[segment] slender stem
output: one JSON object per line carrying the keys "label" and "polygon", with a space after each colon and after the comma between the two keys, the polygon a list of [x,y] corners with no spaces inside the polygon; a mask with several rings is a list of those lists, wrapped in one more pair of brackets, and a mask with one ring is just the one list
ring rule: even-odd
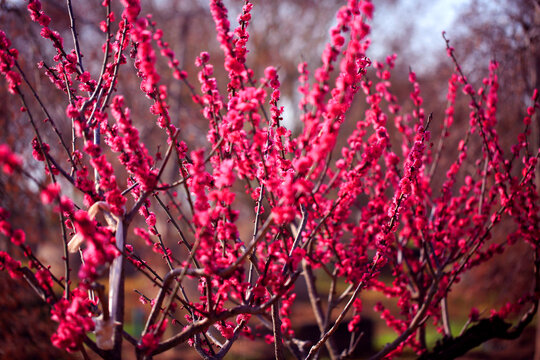
{"label": "slender stem", "polygon": [[77,31],[76,32],[75,18],[72,7],[72,2],[71,0],[67,0],[67,4],[70,21],[70,28],[71,30],[74,43],[75,50],[77,57],[78,66],[79,66],[81,72],[84,72],[84,69],[82,61],[82,55],[81,55],[79,43]]}
{"label": "slender stem", "polygon": [[[171,141],[168,148],[162,165],[156,177],[155,184],[157,185],[169,160],[177,137],[180,131],[176,131],[174,135],[172,136]],[[151,193],[151,191],[147,191],[141,195],[137,202],[129,212],[125,216],[125,220],[128,225],[133,219],[135,215]]]}
{"label": "slender stem", "polygon": [[[322,338],[326,332],[326,323],[329,319],[325,318],[321,302],[320,296],[316,288],[316,279],[313,273],[311,266],[307,261],[303,260],[302,262],[304,278],[306,282],[308,293],[309,298],[314,315]],[[325,344],[329,352],[331,359],[336,359],[338,356],[338,352],[334,342],[331,337]]]}
{"label": "slender stem", "polygon": [[187,326],[179,333],[160,343],[152,353],[154,356],[186,341],[215,323],[240,314],[264,314],[270,306],[281,298],[284,293],[294,284],[300,272],[297,272],[290,277],[283,287],[283,291],[275,294],[267,301],[259,306],[241,305],[235,307],[229,310],[225,310],[208,317],[198,320]]}
{"label": "slender stem", "polygon": [[449,317],[448,304],[447,298],[445,295],[441,300],[441,314],[443,322],[443,326],[446,338],[447,337],[452,337],[452,333],[451,328]]}
{"label": "slender stem", "polygon": [[219,275],[223,277],[227,277],[229,275],[249,256],[251,257],[254,249],[257,245],[262,239],[273,222],[273,217],[274,216],[270,215],[265,222],[262,227],[256,239],[253,240],[249,246],[240,257],[238,257],[234,263],[227,268],[220,272]]}
{"label": "slender stem", "polygon": [[221,346],[221,350],[216,354],[215,358],[217,359],[221,359],[229,352],[230,348],[233,344],[238,338],[242,329],[246,324],[246,320],[242,320],[237,326],[234,331],[233,336],[233,337],[229,339]]}
{"label": "slender stem", "polygon": [[276,360],[283,360],[285,359],[283,351],[283,340],[281,330],[281,321],[279,315],[279,301],[276,301],[272,306],[271,310],[272,312],[272,320],[274,340],[274,355]]}
{"label": "slender stem", "polygon": [[127,224],[125,224],[123,219],[118,219],[116,231],[116,245],[121,250],[121,254],[113,260],[109,275],[109,306],[113,323],[115,326],[113,338],[114,338],[114,344],[113,353],[118,359],[121,358],[122,350],[122,335],[124,323],[124,293],[125,279],[124,267],[125,259],[123,255],[124,251],[127,231]]}
{"label": "slender stem", "polygon": [[[352,306],[357,296],[364,285],[366,281],[361,280],[357,287],[342,311],[338,316],[332,327],[326,332],[316,344],[312,346],[305,360],[309,360],[314,358],[320,349],[335,332],[338,328],[341,323]],[[371,268],[369,274],[370,278],[379,260],[378,256],[373,260],[373,264]]]}
{"label": "slender stem", "polygon": [[[387,354],[396,349],[401,343],[409,338],[419,326],[423,324],[427,319],[426,313],[428,309],[431,304],[431,301],[436,292],[438,285],[438,281],[432,283],[428,295],[417,312],[407,329],[391,343],[387,344],[383,349],[369,359],[372,360],[376,360],[384,358]],[[440,277],[437,279],[440,280]]]}
{"label": "slender stem", "polygon": [[[183,243],[189,251],[193,250],[191,245],[187,240],[183,232],[178,224],[170,212],[170,211],[166,205],[160,198],[157,194],[154,194],[154,197],[158,202],[162,208],[166,213],[169,221],[177,231]],[[198,264],[197,267],[199,267]]]}
{"label": "slender stem", "polygon": [[[44,149],[42,138],[36,125],[30,109],[23,94],[17,86],[17,92],[25,108],[27,113],[38,142],[39,147],[45,159],[46,166],[52,181],[56,185],[56,180],[51,163],[52,158],[47,153]],[[68,242],[65,222],[65,218],[61,210],[60,212],[60,223],[63,243],[64,269],[64,297],[69,300],[70,292],[70,270],[69,253],[67,247]],[[56,200],[59,202],[59,198]]]}
{"label": "slender stem", "polygon": [[[122,53],[122,45],[125,40],[126,34],[129,27],[127,25],[127,18],[124,21],[124,29],[122,33],[121,39],[119,43],[117,55],[113,72],[113,76],[110,87],[106,91],[106,95],[104,100],[100,108],[100,112],[103,112],[107,106],[111,96],[115,89],[115,86],[118,75],[120,64],[120,60]],[[89,124],[91,122],[92,116],[88,120]],[[96,103],[96,110],[97,108],[97,101]]]}
{"label": "slender stem", "polygon": [[60,141],[61,145],[66,152],[71,163],[73,167],[76,167],[72,155],[67,146],[60,132],[57,127],[53,118],[49,112],[34,88],[27,78],[24,72],[17,61],[14,62],[18,70],[26,84],[32,93],[34,97],[47,117],[47,122],[49,122],[53,128],[54,131]]}

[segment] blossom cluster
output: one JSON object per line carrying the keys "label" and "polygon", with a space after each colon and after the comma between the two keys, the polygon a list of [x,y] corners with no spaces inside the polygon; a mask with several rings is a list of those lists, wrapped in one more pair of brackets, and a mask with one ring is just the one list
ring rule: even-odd
{"label": "blossom cluster", "polygon": [[53,344],[58,347],[71,351],[75,351],[79,350],[82,340],[86,333],[94,329],[94,324],[91,318],[90,307],[91,303],[83,291],[74,291],[70,300],[62,299],[57,302],[53,307],[51,311],[51,319],[59,323],[58,329],[53,335],[51,339]]}

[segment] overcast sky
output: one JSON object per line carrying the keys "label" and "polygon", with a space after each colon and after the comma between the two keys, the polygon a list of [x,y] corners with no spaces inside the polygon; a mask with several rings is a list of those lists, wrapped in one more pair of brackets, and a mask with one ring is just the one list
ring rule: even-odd
{"label": "overcast sky", "polygon": [[[452,28],[461,8],[471,0],[432,0],[428,1],[416,0],[402,0],[396,5],[388,5],[376,4],[371,37],[373,41],[371,51],[372,56],[379,59],[387,55],[389,50],[387,46],[396,38],[403,36],[412,40],[405,47],[406,51],[417,61],[421,60],[426,62],[425,65],[430,65],[430,59],[436,59],[433,55],[445,53],[445,44],[441,34],[444,29],[451,38],[453,32]],[[416,71],[421,72],[421,68]]]}

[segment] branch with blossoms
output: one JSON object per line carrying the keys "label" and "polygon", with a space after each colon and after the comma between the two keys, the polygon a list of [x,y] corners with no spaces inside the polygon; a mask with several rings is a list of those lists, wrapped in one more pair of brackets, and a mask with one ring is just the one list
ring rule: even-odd
{"label": "branch with blossoms", "polygon": [[[307,62],[299,64],[299,133],[295,135],[283,125],[279,72],[273,65],[261,71],[249,67],[247,46],[254,4],[246,0],[232,30],[227,8],[221,0],[209,0],[227,78],[217,78],[209,53],[203,51],[196,58],[197,75],[183,70],[163,31],[150,15],[144,17],[138,0],[122,0],[123,11],[118,19],[109,0],[102,1],[103,61],[93,68],[84,57],[89,42],[77,31],[76,10],[70,0],[66,6],[74,48],[69,50],[38,0],[29,0],[27,8],[35,30],[57,51],[52,60],[44,58],[32,72],[43,73],[63,99],[62,104],[49,103],[22,65],[8,33],[0,30],[0,72],[14,98],[18,99],[33,131],[32,152],[41,169],[40,177],[26,169],[29,161],[0,144],[0,162],[5,176],[20,184],[31,184],[42,203],[58,214],[64,273],[58,274],[35,254],[25,235],[33,230],[12,226],[8,209],[0,206],[0,231],[14,251],[0,253],[0,268],[27,282],[48,307],[58,327],[51,339],[55,346],[87,357],[88,349],[106,360],[134,356],[144,360],[188,343],[203,359],[222,359],[240,338],[263,338],[274,347],[275,358],[316,359],[324,348],[332,360],[353,356],[362,336],[363,296],[367,290],[396,300],[396,309],[377,303],[374,310],[396,335],[394,340],[372,356],[376,359],[395,357],[409,350],[424,358],[454,358],[490,339],[518,337],[537,312],[540,290],[540,217],[535,176],[540,152],[529,143],[532,119],[540,106],[536,90],[516,143],[507,155],[497,134],[498,64],[493,61],[481,87],[475,89],[463,73],[456,53],[446,38],[447,50],[455,69],[448,83],[447,106],[444,119],[426,115],[419,80],[410,69],[410,105],[392,93],[391,80],[396,56],[377,62],[366,57],[374,5],[368,0],[346,2],[338,11],[319,66],[311,76]],[[448,302],[456,283],[470,271],[518,244],[526,244],[534,256],[534,286],[483,319],[472,305],[470,320],[459,335],[453,329]],[[164,60],[174,79],[187,88],[207,127],[207,147],[192,147],[183,131],[188,119],[171,117],[167,75],[157,65]],[[456,156],[441,178],[446,137],[454,130],[454,109],[460,89],[470,102],[469,128],[461,136]],[[318,334],[314,343],[298,336],[294,313],[299,281],[305,282]],[[145,326],[140,336],[126,331],[127,292],[136,291],[147,304]],[[167,152],[151,155],[152,143],[144,141],[136,124],[152,116]],[[156,297],[141,289],[129,289],[128,274],[137,274],[158,289]],[[141,91],[134,95],[121,84],[127,73],[137,77]],[[425,338],[429,321],[443,335],[432,349]],[[333,335],[346,323],[351,344],[343,349]],[[150,104],[147,114],[132,112],[136,95]],[[441,125],[442,133],[433,151],[431,128]],[[65,109],[65,117],[53,119],[54,106]],[[352,106],[363,102],[364,115],[353,114]],[[344,124],[353,123],[354,131],[343,135]],[[253,224],[249,232],[239,230],[246,221]],[[62,133],[60,124],[70,124],[70,134]],[[475,155],[468,150],[475,143],[482,145]],[[48,118],[44,127],[37,124],[39,116]],[[327,290],[321,285],[325,276],[331,280]],[[400,140],[401,149],[395,149],[393,138]],[[464,167],[469,161],[476,165],[472,171]],[[262,324],[267,332],[255,331]],[[77,273],[70,269],[79,262]]]}

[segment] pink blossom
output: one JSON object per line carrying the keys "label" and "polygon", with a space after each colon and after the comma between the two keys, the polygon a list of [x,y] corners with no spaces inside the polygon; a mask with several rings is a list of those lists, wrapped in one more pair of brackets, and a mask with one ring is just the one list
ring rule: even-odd
{"label": "pink blossom", "polygon": [[51,311],[51,319],[59,323],[57,330],[51,337],[52,342],[55,346],[70,352],[77,351],[81,345],[84,337],[86,333],[94,329],[94,324],[91,317],[90,308],[90,302],[83,291],[75,290],[69,302],[64,298],[60,299],[53,307]]}
{"label": "pink blossom", "polygon": [[214,185],[219,188],[231,186],[235,182],[235,177],[233,173],[234,161],[233,159],[227,159],[222,162],[215,175],[214,176],[215,180]]}
{"label": "pink blossom", "polygon": [[151,354],[154,349],[158,346],[160,339],[164,332],[166,328],[168,323],[168,319],[164,319],[158,330],[157,328],[157,324],[151,325],[148,332],[142,336],[141,340],[138,346],[140,350],[141,349],[147,354]]}
{"label": "pink blossom", "polygon": [[19,271],[21,264],[20,262],[13,259],[8,253],[1,251],[0,252],[0,271],[7,270],[12,279],[17,279],[21,277],[21,273]]}
{"label": "pink blossom", "polygon": [[13,174],[17,170],[19,169],[22,164],[22,162],[18,156],[12,152],[10,148],[5,144],[0,144],[0,164],[4,172],[9,175]]}
{"label": "pink blossom", "polygon": [[25,243],[26,236],[23,230],[19,229],[17,229],[12,232],[11,239],[10,239],[12,243],[18,246],[19,246]]}
{"label": "pink blossom", "polygon": [[369,19],[372,19],[373,17],[374,6],[373,5],[370,1],[361,1],[360,4],[360,11],[366,15]]}
{"label": "pink blossom", "polygon": [[124,7],[125,8],[123,13],[122,16],[127,18],[128,21],[132,23],[136,20],[141,10],[141,8],[139,0],[121,0],[121,2]]}

